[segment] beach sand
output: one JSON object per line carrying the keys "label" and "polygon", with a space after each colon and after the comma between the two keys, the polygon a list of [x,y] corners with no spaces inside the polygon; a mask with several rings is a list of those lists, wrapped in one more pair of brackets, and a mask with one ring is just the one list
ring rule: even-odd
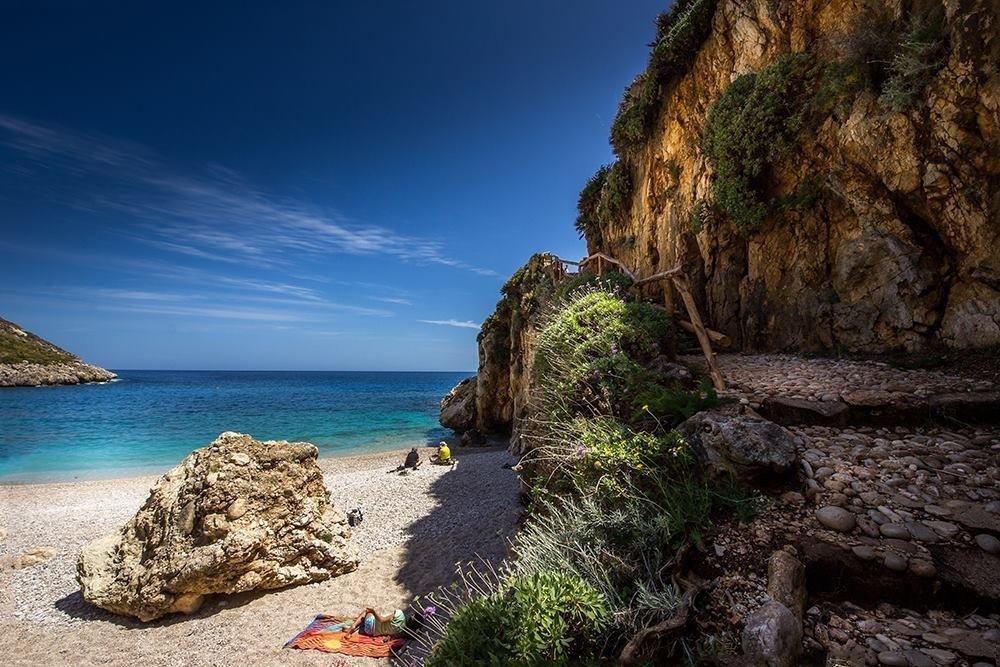
{"label": "beach sand", "polygon": [[[515,462],[503,449],[461,450],[456,469],[427,465],[405,475],[386,472],[402,462],[405,451],[320,460],[334,502],[344,510],[361,505],[366,518],[351,537],[363,560],[357,571],[325,582],[274,591],[209,598],[197,615],[168,617],[147,625],[108,613],[84,603],[75,580],[75,561],[85,542],[117,529],[136,512],[157,477],[64,483],[0,486],[0,539],[0,663],[16,665],[232,665],[236,664],[371,665],[389,662],[319,653],[281,648],[318,613],[351,616],[368,606],[389,609],[406,606],[413,598],[454,581],[455,564],[481,558],[497,563],[504,557],[521,510],[516,476],[507,466]],[[26,551],[50,546],[56,555],[34,565],[15,570],[12,563]]]}

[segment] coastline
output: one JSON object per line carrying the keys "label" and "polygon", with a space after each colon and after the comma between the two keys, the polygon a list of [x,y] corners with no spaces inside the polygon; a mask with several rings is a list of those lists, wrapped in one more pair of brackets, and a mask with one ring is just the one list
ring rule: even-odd
{"label": "coastline", "polygon": [[[143,480],[151,485],[162,475],[181,462],[183,455],[172,465],[164,466],[156,465],[110,469],[99,469],[79,471],[70,478],[57,473],[39,472],[9,479],[0,478],[0,488],[29,486],[40,487],[109,482],[129,482]],[[393,459],[403,460],[409,449],[416,446],[422,457],[426,459],[437,446],[422,442],[401,447],[394,445],[386,449],[378,449],[362,452],[351,450],[320,452],[318,461],[325,474],[331,465],[324,462],[339,460],[348,466],[365,466],[370,461],[377,461]],[[499,442],[494,445],[474,448],[463,448],[462,452],[490,451],[507,447],[504,443]],[[443,439],[456,451],[459,444],[458,438],[451,436]]]}
{"label": "coastline", "polygon": [[[196,615],[169,617],[148,625],[113,615],[82,602],[75,580],[75,562],[81,548],[90,540],[117,529],[136,512],[158,475],[96,480],[0,485],[0,542],[0,629],[14,664],[230,664],[237,660],[254,660],[262,664],[330,664],[331,656],[316,652],[283,650],[282,645],[318,613],[351,615],[367,605],[394,608],[453,580],[455,564],[481,558],[496,563],[504,556],[520,514],[517,477],[508,466],[516,461],[501,447],[458,449],[459,465],[454,468],[426,465],[405,475],[391,474],[408,449],[324,457],[319,462],[333,502],[343,511],[361,505],[366,517],[350,538],[363,558],[359,570],[321,583],[271,591],[211,598]],[[36,548],[50,548],[55,555],[26,567],[18,567],[17,558]],[[351,659],[345,664],[378,664],[366,659]],[[432,448],[420,448],[424,460]],[[59,642],[47,640],[57,631]]]}

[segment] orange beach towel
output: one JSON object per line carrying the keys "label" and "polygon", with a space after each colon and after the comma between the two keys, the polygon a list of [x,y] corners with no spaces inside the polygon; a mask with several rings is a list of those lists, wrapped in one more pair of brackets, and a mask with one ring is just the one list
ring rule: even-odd
{"label": "orange beach towel", "polygon": [[347,638],[346,632],[355,619],[345,619],[322,615],[318,615],[306,628],[286,643],[284,647],[307,650],[315,650],[352,656],[380,658],[389,657],[393,651],[398,650],[404,646],[405,640],[401,638],[388,636],[372,637],[356,633]]}

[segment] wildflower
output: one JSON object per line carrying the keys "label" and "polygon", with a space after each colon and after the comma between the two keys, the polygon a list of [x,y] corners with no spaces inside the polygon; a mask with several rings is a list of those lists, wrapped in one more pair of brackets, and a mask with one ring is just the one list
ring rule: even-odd
{"label": "wildflower", "polygon": [[424,615],[429,616],[433,616],[436,614],[437,610],[436,606],[433,605],[429,605],[423,609]]}

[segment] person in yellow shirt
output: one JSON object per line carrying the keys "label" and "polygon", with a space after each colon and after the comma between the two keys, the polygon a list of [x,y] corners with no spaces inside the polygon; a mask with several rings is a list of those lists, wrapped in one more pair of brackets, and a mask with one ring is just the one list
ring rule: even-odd
{"label": "person in yellow shirt", "polygon": [[436,457],[433,462],[440,465],[455,465],[456,460],[452,458],[450,448],[447,443],[442,441],[439,445]]}

